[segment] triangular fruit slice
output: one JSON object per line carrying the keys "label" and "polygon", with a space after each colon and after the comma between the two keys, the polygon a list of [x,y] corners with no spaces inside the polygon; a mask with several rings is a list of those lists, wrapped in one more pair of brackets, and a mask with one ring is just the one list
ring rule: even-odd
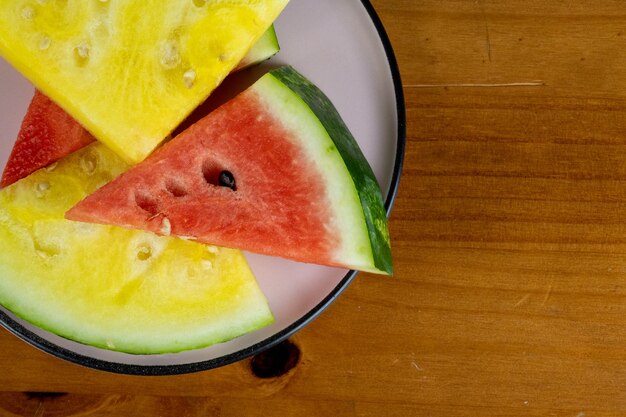
{"label": "triangular fruit slice", "polygon": [[160,237],[150,233],[107,226],[78,223],[63,219],[63,214],[71,205],[127,168],[126,164],[102,144],[94,143],[63,159],[54,167],[40,170],[0,192],[0,304],[31,323],[69,339],[102,348],[140,354],[173,352],[202,347],[230,339],[268,324],[273,320],[266,301],[240,251],[203,245],[174,238]]}
{"label": "triangular fruit slice", "polygon": [[291,67],[283,67],[268,73],[247,90],[186,130],[146,160],[84,200],[66,214],[68,219],[148,230],[158,234],[186,236],[201,242],[240,249],[302,261],[388,274],[392,272],[391,257],[386,215],[379,186],[364,156],[336,110],[324,94]]}
{"label": "triangular fruit slice", "polygon": [[36,90],[23,121],[17,138],[2,175],[0,186],[5,187],[25,177],[33,172],[50,164],[89,144],[95,140],[91,134],[62,109],[43,94]]}
{"label": "triangular fruit slice", "polygon": [[129,162],[141,161],[195,108],[207,97],[236,66],[282,11],[289,0],[171,0],[117,1],[50,0],[46,1],[0,1],[0,53],[42,91],[69,113],[96,137]]}
{"label": "triangular fruit slice", "polygon": [[[94,141],[93,136],[60,107],[42,93],[36,90],[25,117],[16,141],[0,180],[0,187],[5,187],[83,147]],[[280,48],[273,24],[239,64],[236,70],[240,70],[267,60],[277,53]]]}

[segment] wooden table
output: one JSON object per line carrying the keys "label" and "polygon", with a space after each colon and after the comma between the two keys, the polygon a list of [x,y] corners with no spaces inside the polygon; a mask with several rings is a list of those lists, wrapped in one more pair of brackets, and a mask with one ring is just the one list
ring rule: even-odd
{"label": "wooden table", "polygon": [[363,273],[323,315],[291,339],[293,346],[271,352],[276,365],[298,361],[281,376],[260,379],[252,371],[250,360],[220,369],[183,376],[146,378],[115,375],[84,369],[44,354],[0,330],[0,416],[122,415],[127,416],[435,416],[439,417],[510,416],[616,417],[626,414],[626,3],[615,0],[556,1],[552,0],[377,0],[373,2],[388,30],[400,64],[406,94],[408,134],[404,173],[391,224],[396,276],[389,280]]}

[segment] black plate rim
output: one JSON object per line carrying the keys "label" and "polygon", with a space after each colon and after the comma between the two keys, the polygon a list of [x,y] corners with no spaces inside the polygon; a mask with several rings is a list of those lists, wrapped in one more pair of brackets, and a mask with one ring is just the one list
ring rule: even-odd
{"label": "black plate rim", "polygon": [[[54,356],[85,367],[113,373],[130,375],[157,376],[187,374],[217,368],[249,358],[282,342],[307,325],[325,311],[350,284],[357,274],[357,270],[348,272],[335,288],[319,303],[305,315],[284,329],[268,338],[249,347],[220,357],[204,361],[183,364],[167,365],[142,365],[126,364],[98,359],[76,353],[53,343],[41,337],[28,329],[0,309],[0,325],[19,338],[39,349]],[[406,137],[406,113],[405,102],[400,73],[396,59],[390,40],[378,15],[369,0],[360,0],[378,33],[386,54],[393,81],[396,99],[398,133],[394,166],[390,187],[385,203],[386,212],[389,216],[397,194],[404,160]]]}

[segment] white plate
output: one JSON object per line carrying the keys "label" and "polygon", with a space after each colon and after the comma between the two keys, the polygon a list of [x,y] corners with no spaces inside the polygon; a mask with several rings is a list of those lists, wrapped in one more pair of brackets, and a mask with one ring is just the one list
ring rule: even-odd
{"label": "white plate", "polygon": [[[367,0],[292,0],[275,24],[282,50],[277,56],[260,66],[232,77],[218,95],[223,99],[246,87],[269,68],[289,64],[316,84],[329,96],[360,145],[380,183],[389,210],[396,192],[404,153],[404,100],[394,56],[381,24]],[[164,355],[131,355],[90,347],[58,337],[19,319],[5,309],[0,308],[0,324],[26,341],[53,355],[87,366],[114,372],[151,375],[184,373],[217,367],[248,357],[285,339],[318,315],[344,290],[356,274],[346,270],[303,264],[251,254],[245,254],[269,302],[276,319],[272,325],[231,341],[203,349]],[[33,86],[0,58],[0,167],[4,167],[21,122],[33,93]]]}

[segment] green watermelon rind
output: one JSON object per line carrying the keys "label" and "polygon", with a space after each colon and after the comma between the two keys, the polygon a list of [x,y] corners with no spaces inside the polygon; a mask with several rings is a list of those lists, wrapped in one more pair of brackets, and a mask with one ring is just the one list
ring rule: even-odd
{"label": "green watermelon rind", "polygon": [[235,70],[235,71],[247,68],[261,63],[271,58],[280,51],[280,46],[274,25],[272,25],[252,47],[239,64]]}
{"label": "green watermelon rind", "polygon": [[[352,207],[352,216],[362,219],[367,241],[365,243],[362,231],[356,230],[347,231],[351,236],[344,236],[344,240],[354,238],[356,245],[367,245],[371,265],[363,265],[356,269],[393,274],[388,224],[380,187],[370,166],[350,131],[334,106],[326,95],[291,66],[285,66],[272,71],[258,82],[254,87],[263,89],[264,96],[275,96],[277,100],[286,100],[285,96],[276,95],[278,91],[292,96],[289,100],[291,106],[301,103],[299,111],[291,107],[291,112],[302,117],[301,121],[295,121],[291,126],[304,125],[303,120],[308,119],[307,123],[317,123],[318,126],[301,133],[305,136],[320,127],[328,137],[319,141],[321,147],[330,140],[332,145],[327,147],[325,157],[331,158],[338,155],[345,165],[350,176],[351,185],[345,185],[345,195],[358,194],[359,207]],[[329,184],[340,179],[329,175],[327,179]],[[311,122],[311,116],[316,120]]]}

